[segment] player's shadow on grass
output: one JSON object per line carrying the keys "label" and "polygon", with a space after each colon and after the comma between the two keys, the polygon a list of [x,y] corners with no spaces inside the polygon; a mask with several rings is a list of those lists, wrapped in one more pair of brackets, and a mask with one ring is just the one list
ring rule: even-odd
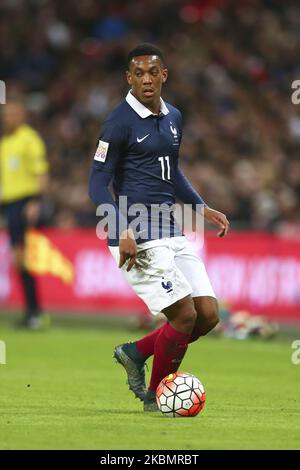
{"label": "player's shadow on grass", "polygon": [[137,415],[142,414],[144,413],[142,409],[140,410],[133,410],[115,409],[111,410],[98,408],[97,407],[96,412],[100,412],[101,414],[105,414],[128,415],[132,415],[136,414]]}
{"label": "player's shadow on grass", "polygon": [[40,406],[36,404],[28,404],[22,409],[10,409],[1,411],[1,416],[10,415],[14,412],[17,417],[32,416],[33,411],[35,415],[43,415],[45,416],[54,415],[58,417],[61,416],[71,416],[75,413],[77,417],[90,416],[95,416],[95,414],[120,415],[142,415],[140,414],[149,415],[156,415],[160,416],[160,413],[145,413],[142,408],[136,410],[114,409],[104,409],[99,406],[99,408],[96,403],[93,407],[85,408],[68,406],[64,407],[53,406],[49,406],[49,404],[44,406]]}
{"label": "player's shadow on grass", "polygon": [[158,412],[159,411],[153,412],[146,412],[142,410],[144,409],[137,410],[133,410],[115,409],[111,410],[105,409],[98,409],[97,411],[101,412],[101,414],[107,414],[126,415],[140,415],[152,417],[157,418],[161,418],[165,419],[165,418],[162,413]]}

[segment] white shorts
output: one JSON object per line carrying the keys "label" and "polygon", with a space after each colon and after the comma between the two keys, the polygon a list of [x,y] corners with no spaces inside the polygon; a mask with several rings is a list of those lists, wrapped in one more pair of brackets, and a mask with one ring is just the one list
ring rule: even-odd
{"label": "white shorts", "polygon": [[[190,294],[192,297],[205,296],[216,297],[209,279],[203,262],[195,252],[189,241],[183,236],[177,237],[165,238],[146,242],[137,246],[138,254],[136,263],[128,273],[126,270],[128,261],[123,266],[121,270],[125,278],[136,293],[147,305],[154,316],[165,308],[179,300]],[[109,248],[118,265],[119,261],[119,246],[114,247],[110,246]]]}

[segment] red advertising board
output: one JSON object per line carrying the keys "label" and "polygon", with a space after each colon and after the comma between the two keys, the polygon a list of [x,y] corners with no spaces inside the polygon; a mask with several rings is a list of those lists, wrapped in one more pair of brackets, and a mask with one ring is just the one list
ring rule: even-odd
{"label": "red advertising board", "polygon": [[[204,249],[195,243],[195,247],[204,259],[212,284],[220,301],[227,302],[234,310],[245,309],[256,314],[262,314],[280,321],[300,321],[300,242],[288,240],[268,234],[254,233],[231,233],[224,239],[220,239],[213,233],[206,233]],[[40,292],[43,305],[46,309],[67,312],[77,311],[110,314],[146,313],[148,309],[127,284],[118,269],[106,246],[106,241],[97,239],[94,229],[80,229],[66,230],[53,229],[32,233],[28,244],[30,248],[28,260],[28,264],[38,275]],[[22,303],[22,295],[18,279],[12,267],[8,240],[5,232],[0,232],[0,307],[19,307]]]}

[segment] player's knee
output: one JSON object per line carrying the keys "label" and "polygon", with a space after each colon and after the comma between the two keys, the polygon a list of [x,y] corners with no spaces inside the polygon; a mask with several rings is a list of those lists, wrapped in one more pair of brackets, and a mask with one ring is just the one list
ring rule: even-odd
{"label": "player's knee", "polygon": [[207,330],[205,334],[209,333],[210,331],[216,327],[219,322],[219,318],[217,314],[217,312],[210,317],[208,319],[206,324]]}
{"label": "player's knee", "polygon": [[187,310],[180,316],[180,320],[182,324],[186,326],[186,328],[190,330],[191,331],[193,330],[197,317],[196,311],[192,308],[188,310]]}
{"label": "player's knee", "polygon": [[177,302],[163,311],[174,328],[184,333],[189,334],[193,331],[197,318],[197,314],[192,300],[189,296],[179,300]]}
{"label": "player's knee", "polygon": [[211,331],[218,323],[219,321],[218,308],[218,304],[216,299],[209,297],[203,297],[196,299],[195,304],[197,312],[197,323],[201,330],[201,336],[205,335]]}
{"label": "player's knee", "polygon": [[176,320],[177,325],[179,325],[181,329],[188,333],[192,332],[193,329],[196,322],[197,317],[197,313],[192,303],[193,302],[189,302],[179,301],[177,306],[178,310],[178,314]]}
{"label": "player's knee", "polygon": [[204,336],[214,329],[219,322],[219,318],[217,310],[213,309],[209,312],[206,312],[206,315],[204,321],[202,322],[201,329],[201,336]]}

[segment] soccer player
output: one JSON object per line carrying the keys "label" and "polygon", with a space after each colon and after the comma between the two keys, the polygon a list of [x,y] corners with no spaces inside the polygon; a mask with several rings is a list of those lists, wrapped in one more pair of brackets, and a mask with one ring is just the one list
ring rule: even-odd
{"label": "soccer player", "polygon": [[37,291],[35,279],[25,266],[24,245],[26,229],[37,224],[40,212],[41,196],[47,188],[48,176],[48,163],[46,157],[46,150],[44,142],[38,133],[26,123],[26,107],[20,97],[12,97],[7,103],[1,107],[3,134],[0,140],[0,200],[4,207],[13,254],[13,259],[21,280],[25,298],[26,308],[25,313],[20,325],[32,329],[38,329],[41,325],[41,311]]}
{"label": "soccer player", "polygon": [[[153,45],[145,43],[139,45],[130,52],[128,58],[127,81],[131,88],[123,102],[114,109],[104,124],[92,166],[89,183],[89,195],[96,205],[105,203],[113,206],[120,217],[120,224],[115,238],[112,230],[108,227],[109,248],[128,282],[135,291],[144,301],[154,315],[162,311],[168,320],[165,325],[137,341],[116,346],[114,356],[125,369],[130,389],[143,401],[145,411],[157,410],[155,394],[159,382],[167,375],[178,370],[189,344],[210,331],[218,322],[218,305],[202,260],[197,256],[171,216],[169,235],[165,235],[162,219],[153,221],[150,208],[155,204],[173,205],[176,198],[196,209],[202,207],[204,218],[219,227],[218,236],[227,235],[229,223],[225,215],[207,206],[185,177],[178,165],[178,155],[182,131],[182,120],[180,111],[161,98],[162,85],[166,82],[168,74],[161,50]],[[120,210],[121,196],[127,196],[128,207],[139,202],[149,209],[140,219],[143,230],[138,231],[130,225],[130,214]],[[150,383],[147,391],[145,382],[145,360],[154,355]],[[148,225],[154,225],[156,236],[149,236]],[[115,201],[107,188],[112,179]],[[140,232],[148,232],[148,238],[143,238]],[[124,217],[129,224],[123,231]]]}

